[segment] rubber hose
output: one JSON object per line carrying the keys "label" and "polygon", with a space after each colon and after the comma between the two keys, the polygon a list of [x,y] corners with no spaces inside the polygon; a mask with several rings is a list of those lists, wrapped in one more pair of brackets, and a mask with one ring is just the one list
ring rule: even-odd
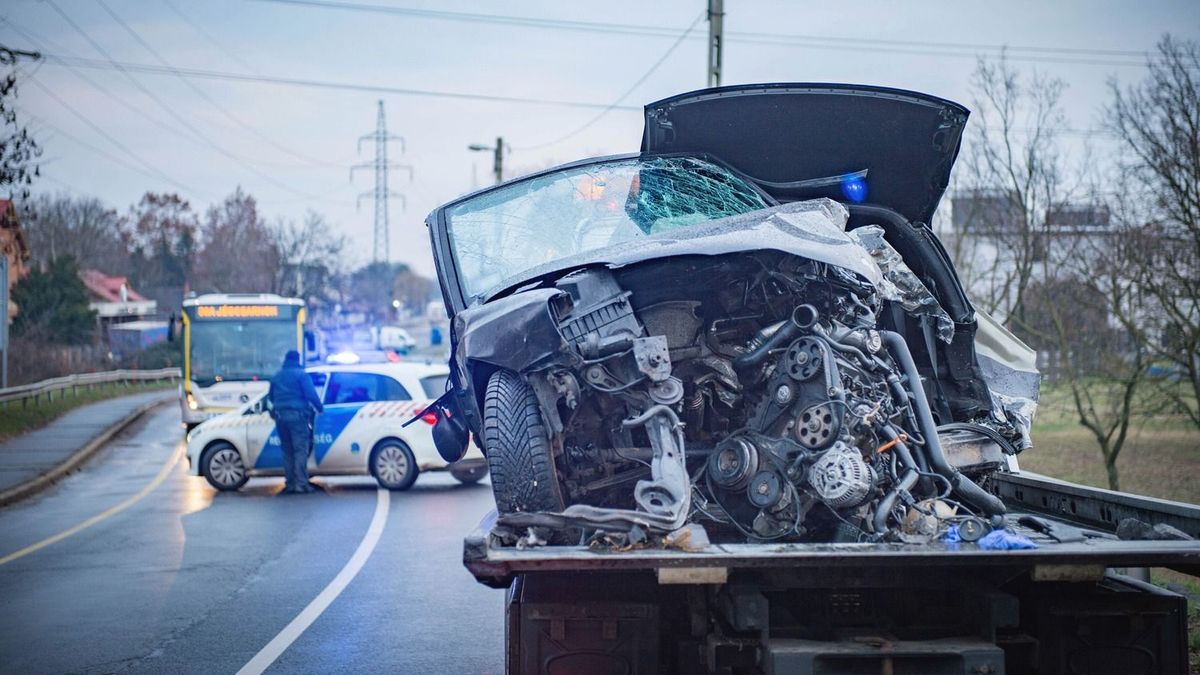
{"label": "rubber hose", "polygon": [[879,502],[873,515],[872,522],[873,531],[877,534],[881,534],[887,530],[887,519],[900,495],[901,491],[910,490],[917,482],[919,475],[916,469],[908,469],[894,488]]}
{"label": "rubber hose", "polygon": [[883,340],[907,377],[909,384],[907,389],[911,392],[918,424],[924,437],[927,458],[932,469],[947,479],[961,499],[991,516],[1004,514],[1006,509],[1002,501],[984,490],[949,464],[942,449],[921,379],[907,345],[902,336],[892,331],[880,331]]}
{"label": "rubber hose", "polygon": [[799,305],[793,312],[790,318],[760,346],[747,353],[737,357],[733,361],[733,366],[736,371],[741,372],[761,366],[771,351],[784,347],[799,337],[801,331],[809,329],[815,324],[818,316],[816,309],[810,305]]}

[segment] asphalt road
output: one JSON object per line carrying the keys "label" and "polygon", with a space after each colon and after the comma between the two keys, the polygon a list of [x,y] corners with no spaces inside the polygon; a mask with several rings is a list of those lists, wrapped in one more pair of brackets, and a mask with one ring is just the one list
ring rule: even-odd
{"label": "asphalt road", "polygon": [[[375,514],[382,501],[371,478],[318,479],[328,490],[310,495],[281,495],[282,479],[253,479],[238,494],[215,493],[202,478],[186,476],[177,408],[166,406],[153,412],[112,443],[79,472],[40,496],[0,510],[0,589],[0,673],[234,673],[248,664],[322,593],[356,555],[370,554],[343,590],[270,664],[266,672],[310,673],[346,672],[503,673],[503,592],[480,587],[461,565],[461,539],[492,505],[489,485],[462,486],[445,473],[424,474],[409,492],[389,493],[386,508]],[[383,523],[376,548],[359,552],[373,519]],[[20,553],[65,531],[68,535],[30,552]]]}

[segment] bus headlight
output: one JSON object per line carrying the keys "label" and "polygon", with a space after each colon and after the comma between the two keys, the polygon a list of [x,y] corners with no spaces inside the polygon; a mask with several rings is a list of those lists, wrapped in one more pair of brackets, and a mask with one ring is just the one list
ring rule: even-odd
{"label": "bus headlight", "polygon": [[195,398],[191,393],[186,393],[186,401],[187,405],[190,410],[197,410],[199,406]]}

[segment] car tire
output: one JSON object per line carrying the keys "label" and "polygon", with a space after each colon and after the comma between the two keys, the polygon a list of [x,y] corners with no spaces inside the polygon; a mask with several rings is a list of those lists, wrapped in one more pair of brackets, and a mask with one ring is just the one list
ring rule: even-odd
{"label": "car tire", "polygon": [[371,453],[369,460],[370,473],[383,488],[393,491],[401,491],[409,489],[417,479],[419,472],[415,457],[406,444],[396,439],[385,439],[377,444]]}
{"label": "car tire", "polygon": [[488,468],[486,464],[480,463],[475,463],[470,466],[464,467],[457,467],[453,464],[449,469],[450,474],[459,482],[466,485],[470,485],[478,483],[488,472]]}
{"label": "car tire", "polygon": [[202,453],[200,461],[200,471],[211,486],[220,491],[235,491],[239,489],[247,482],[249,475],[240,452],[231,444],[224,442],[219,442],[210,446]]}
{"label": "car tire", "polygon": [[555,466],[548,435],[534,391],[518,374],[507,370],[498,370],[489,379],[484,398],[483,417],[483,437],[497,510],[502,514],[520,512],[563,511],[565,504]]}

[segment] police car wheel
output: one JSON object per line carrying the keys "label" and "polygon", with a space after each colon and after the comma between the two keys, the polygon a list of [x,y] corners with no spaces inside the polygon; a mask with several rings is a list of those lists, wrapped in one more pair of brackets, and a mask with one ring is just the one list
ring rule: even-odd
{"label": "police car wheel", "polygon": [[207,481],[215,488],[222,491],[236,491],[248,481],[248,473],[240,454],[232,445],[225,443],[219,443],[210,447],[203,453],[200,464],[201,470]]}
{"label": "police car wheel", "polygon": [[381,442],[373,449],[370,458],[370,471],[381,486],[389,490],[398,491],[409,489],[415,481],[419,472],[415,459],[410,449],[400,441],[390,439]]}

